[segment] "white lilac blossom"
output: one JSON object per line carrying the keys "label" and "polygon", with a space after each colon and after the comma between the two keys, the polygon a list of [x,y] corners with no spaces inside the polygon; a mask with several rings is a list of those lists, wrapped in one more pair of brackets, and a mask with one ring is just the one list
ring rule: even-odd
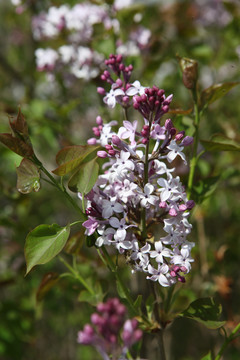
{"label": "white lilac blossom", "polygon": [[[120,29],[120,24],[116,16],[117,12],[122,8],[128,6],[133,2],[129,0],[125,1],[115,1],[112,5],[108,4],[94,4],[88,1],[84,1],[71,7],[68,3],[58,6],[50,6],[46,12],[43,11],[36,15],[32,19],[32,30],[34,39],[39,42],[48,41],[48,49],[39,48],[36,53],[37,67],[38,71],[57,72],[66,80],[67,84],[75,78],[88,81],[98,76],[103,62],[103,55],[92,48],[92,41],[94,37],[95,25],[101,25],[107,34],[110,30],[118,37]],[[148,48],[149,41],[151,34],[150,30],[140,25],[135,27],[135,30],[129,33],[129,41],[120,44],[116,43],[120,54],[122,45],[122,52],[128,48],[128,55],[132,52],[136,57],[143,50]],[[119,95],[123,95],[120,88],[113,87],[110,92],[105,94],[106,103],[113,108],[118,100]],[[19,14],[24,7],[21,1],[15,0],[11,0],[13,5],[17,6]],[[64,43],[59,47],[56,46],[59,35],[64,37]],[[53,44],[52,49],[50,43],[51,39]]]}
{"label": "white lilac blossom", "polygon": [[[156,87],[142,89],[140,82],[129,82],[133,66],[125,66],[122,62],[122,58],[118,55],[111,55],[109,59],[105,62],[109,70],[105,70],[102,76],[102,80],[125,93],[122,99],[117,102],[126,109],[131,106],[137,110],[143,117],[142,125],[136,121],[124,120],[118,132],[113,131],[112,127],[118,125],[114,121],[107,124],[98,116],[96,120],[97,126],[93,128],[95,138],[89,139],[89,144],[101,144],[105,149],[98,152],[98,156],[108,160],[104,165],[104,174],[99,176],[97,181],[90,193],[85,196],[88,202],[86,213],[89,219],[83,223],[87,236],[96,235],[96,246],[114,246],[119,253],[123,255],[133,271],[140,271],[146,274],[146,278],[154,281],[158,281],[161,286],[170,286],[178,281],[185,282],[184,274],[190,271],[193,260],[191,256],[191,250],[194,244],[187,241],[187,237],[191,231],[191,225],[188,220],[189,212],[194,205],[193,201],[187,199],[187,195],[179,177],[173,174],[174,168],[168,167],[177,157],[185,163],[184,147],[191,144],[192,138],[184,136],[184,132],[177,132],[169,118],[162,122],[162,116],[168,111],[172,96],[165,97],[165,91]],[[128,101],[123,101],[126,94]]]}

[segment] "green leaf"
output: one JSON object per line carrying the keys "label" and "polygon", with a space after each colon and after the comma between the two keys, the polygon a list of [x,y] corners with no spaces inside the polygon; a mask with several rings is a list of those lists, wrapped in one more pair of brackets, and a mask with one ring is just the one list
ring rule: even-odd
{"label": "green leaf", "polygon": [[209,351],[208,354],[207,354],[202,358],[200,359],[203,360],[212,360],[211,351]]}
{"label": "green leaf", "polygon": [[24,250],[27,267],[26,274],[30,273],[29,272],[35,265],[44,264],[48,262],[61,252],[65,245],[69,236],[70,230],[70,226],[62,227],[56,224],[49,225],[43,224],[37,227],[29,233],[26,239],[25,248]]}
{"label": "green leaf", "polygon": [[225,323],[225,321],[219,321],[219,318],[222,312],[222,306],[212,298],[201,298],[192,302],[187,309],[180,314],[178,315],[180,316],[192,319],[206,326],[207,328],[212,329],[216,329],[222,327]]}
{"label": "green leaf", "polygon": [[78,301],[81,302],[85,302],[89,303],[94,306],[103,301],[105,295],[103,294],[101,286],[99,282],[97,282],[96,284],[95,282],[94,289],[95,293],[93,294],[86,290],[82,290],[78,297]]}
{"label": "green leaf", "polygon": [[145,304],[147,312],[148,319],[151,320],[152,318],[153,311],[155,302],[155,299],[152,293],[147,299]]}
{"label": "green leaf", "polygon": [[24,159],[23,159],[20,164],[16,169],[17,173],[17,189],[19,192],[23,194],[27,194],[31,192],[31,191],[38,192],[40,188],[40,174],[38,169],[30,160]]}
{"label": "green leaf", "polygon": [[198,181],[198,183],[194,186],[193,191],[193,196],[197,203],[201,203],[202,202],[207,198],[212,195],[212,194],[216,189],[218,185],[219,179],[220,181],[220,176],[216,176],[214,177],[209,177],[205,179]]}
{"label": "green leaf", "polygon": [[200,105],[199,103],[200,109],[201,109],[214,102],[225,95],[234,87],[240,84],[240,82],[227,82],[223,83],[215,84],[202,91],[200,98]]}
{"label": "green leaf", "polygon": [[233,140],[226,137],[225,135],[221,134],[215,134],[212,136],[210,141],[205,140],[201,140],[201,142],[204,147],[207,151],[240,151],[240,144],[237,142]]}
{"label": "green leaf", "polygon": [[98,177],[99,170],[99,166],[95,157],[95,159],[83,164],[78,168],[77,172],[73,174],[68,183],[68,186],[71,191],[75,192],[79,192],[83,194],[86,194],[91,190],[95,183]]}
{"label": "green leaf", "polygon": [[56,161],[59,166],[59,167],[52,171],[55,175],[63,176],[75,170],[81,163],[89,161],[96,156],[97,151],[101,148],[100,146],[86,145],[77,145],[73,146],[69,146],[59,151],[56,157]]}
{"label": "green leaf", "polygon": [[58,273],[50,272],[46,274],[45,274],[37,291],[36,298],[38,302],[42,300],[45,296],[48,291],[58,282],[60,278]]}
{"label": "green leaf", "polygon": [[134,303],[134,306],[138,313],[141,313],[142,296],[143,295],[138,295],[138,296]]}

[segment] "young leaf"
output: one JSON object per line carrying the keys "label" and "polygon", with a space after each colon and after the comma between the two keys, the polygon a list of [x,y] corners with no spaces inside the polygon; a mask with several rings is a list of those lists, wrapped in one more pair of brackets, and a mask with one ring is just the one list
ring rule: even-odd
{"label": "young leaf", "polygon": [[205,325],[207,328],[212,329],[216,329],[223,326],[225,323],[225,321],[219,321],[219,317],[220,317],[222,310],[222,308],[221,304],[217,303],[213,298],[201,298],[192,302],[187,309],[180,314],[178,315],[180,316],[189,318],[199,322]]}
{"label": "young leaf", "polygon": [[138,313],[141,313],[142,296],[143,295],[138,295],[138,296],[134,303],[134,306]]}
{"label": "young leaf", "polygon": [[43,224],[37,227],[29,233],[26,239],[25,248],[24,250],[27,267],[26,274],[30,273],[29,272],[35,265],[44,264],[48,262],[61,252],[65,245],[69,236],[70,230],[70,226],[62,227],[56,224],[49,225]]}
{"label": "young leaf", "polygon": [[33,151],[32,146],[24,142],[24,141],[19,138],[15,137],[11,134],[5,133],[1,133],[0,136],[0,142],[4,144],[6,146],[11,150],[20,156],[28,158],[32,156],[34,152]]}
{"label": "young leaf", "polygon": [[38,302],[42,300],[45,296],[48,291],[59,281],[59,275],[58,273],[50,272],[46,274],[45,274],[43,278],[37,291],[36,298]]}
{"label": "young leaf", "polygon": [[86,162],[92,160],[92,158],[97,156],[96,155],[97,151],[102,147],[98,146],[88,145],[81,146],[83,145],[77,145],[73,146],[69,146],[59,151],[56,157],[56,161],[59,166],[59,167],[52,171],[55,175],[63,176],[75,170],[81,163]]}
{"label": "young leaf", "polygon": [[207,151],[240,151],[240,143],[226,137],[225,135],[221,134],[214,134],[211,138],[211,140],[209,141],[205,140],[201,140],[201,142],[204,147]]}
{"label": "young leaf", "polygon": [[218,99],[222,97],[228,93],[232,88],[240,84],[240,82],[227,82],[223,83],[215,84],[209,87],[202,91],[200,99],[200,103],[199,105],[200,109],[202,109],[208,105],[214,102]]}
{"label": "young leaf", "polygon": [[83,194],[86,194],[91,190],[95,183],[98,177],[99,170],[99,166],[95,158],[87,163],[81,164],[76,173],[75,172],[68,182],[68,186],[71,191],[75,192],[79,192]]}
{"label": "young leaf", "polygon": [[23,159],[20,164],[16,169],[17,173],[17,189],[20,193],[24,194],[28,194],[32,191],[36,192],[39,191],[40,187],[40,174],[38,169],[30,160],[24,159]]}

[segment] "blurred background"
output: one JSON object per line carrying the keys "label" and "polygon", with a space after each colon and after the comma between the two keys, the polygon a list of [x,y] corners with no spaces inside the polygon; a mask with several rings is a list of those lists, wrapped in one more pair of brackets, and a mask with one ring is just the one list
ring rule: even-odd
{"label": "blurred background", "polygon": [[[9,133],[9,116],[15,116],[19,105],[28,123],[32,142],[38,156],[49,171],[56,168],[55,155],[63,146],[85,143],[91,136],[96,117],[99,113],[105,120],[122,119],[122,112],[117,108],[110,111],[102,104],[102,98],[96,91],[97,86],[102,86],[100,76],[104,68],[103,61],[111,53],[119,52],[126,57],[126,63],[134,66],[133,78],[145,86],[157,85],[165,90],[166,94],[174,93],[172,108],[191,109],[193,105],[191,94],[183,85],[177,55],[194,59],[198,62],[199,76],[199,89],[204,89],[216,83],[240,81],[240,4],[238,0],[148,1],[88,1],[0,0],[0,133]],[[92,349],[78,345],[76,341],[77,333],[89,319],[93,309],[89,304],[77,301],[81,286],[70,279],[63,279],[41,299],[35,300],[43,276],[49,272],[65,272],[62,263],[56,258],[46,265],[35,268],[25,277],[24,243],[27,233],[41,223],[48,224],[57,223],[62,226],[77,220],[77,214],[60,194],[46,183],[42,183],[40,191],[24,195],[16,190],[16,167],[21,163],[21,157],[0,145],[0,354],[0,360],[79,360],[98,359],[99,355]],[[197,242],[194,252],[195,262],[187,283],[182,286],[180,302],[185,305],[198,297],[215,296],[223,305],[223,319],[227,320],[226,327],[230,331],[240,320],[239,298],[240,294],[240,221],[240,171],[239,152],[205,153],[199,162],[196,175],[196,185],[203,187],[208,178],[214,179],[192,214],[193,231],[189,240]],[[221,332],[206,329],[190,320],[178,319],[169,328],[166,335],[169,359],[180,360],[199,359],[211,349],[218,349],[224,338]],[[200,129],[200,139],[209,140],[212,134],[220,133],[235,141],[240,142],[239,122],[240,116],[240,87],[237,86],[206,109],[201,120]],[[79,257],[83,275],[92,271],[97,273],[111,297],[116,295],[114,280],[106,271],[97,257],[95,249],[83,245]],[[194,130],[191,114],[178,114],[172,116],[175,126],[191,136]],[[224,359],[240,359],[240,345],[236,339],[226,351]],[[131,276],[130,269],[123,265],[123,274],[128,282]],[[157,358],[146,349],[144,354],[149,360]],[[183,172],[181,175],[186,184],[187,174]]]}

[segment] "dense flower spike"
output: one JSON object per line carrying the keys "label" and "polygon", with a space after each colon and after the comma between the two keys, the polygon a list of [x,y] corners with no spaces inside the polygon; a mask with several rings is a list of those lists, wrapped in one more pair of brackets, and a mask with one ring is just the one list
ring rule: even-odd
{"label": "dense flower spike", "polygon": [[119,302],[118,298],[113,298],[104,303],[97,304],[97,312],[92,314],[91,319],[91,324],[86,324],[83,330],[78,332],[78,343],[85,345],[89,345],[93,346],[97,349],[104,359],[109,359],[108,354],[111,355],[111,359],[126,359],[126,354],[131,346],[142,338],[142,332],[138,327],[138,322],[134,319],[129,319],[125,320],[126,312],[125,306]]}
{"label": "dense flower spike", "polygon": [[[130,79],[133,66],[125,66],[122,61],[122,57],[118,55],[111,55],[105,62],[109,69],[104,71],[101,79],[111,85],[111,91],[104,96],[104,101],[110,108],[118,103],[123,107],[132,105],[143,117],[143,125],[142,130],[138,132],[139,122],[125,120],[116,133],[112,128],[118,124],[114,121],[104,125],[102,118],[97,117],[96,122],[98,126],[93,128],[95,138],[89,139],[88,144],[98,143],[105,147],[106,151],[98,151],[98,157],[109,159],[104,166],[105,173],[99,177],[91,192],[86,196],[88,203],[87,214],[89,218],[83,225],[86,229],[86,234],[90,235],[96,232],[96,246],[101,247],[102,245],[113,246],[123,255],[134,271],[141,271],[146,273],[147,280],[157,281],[163,286],[170,286],[178,281],[184,282],[186,273],[190,272],[192,260],[191,250],[194,245],[186,239],[191,230],[191,225],[188,221],[189,211],[194,205],[193,201],[187,199],[186,193],[179,177],[173,175],[174,168],[168,168],[167,163],[172,163],[178,156],[186,165],[186,158],[183,152],[185,146],[190,145],[193,139],[182,132],[177,132],[170,118],[161,125],[161,118],[168,111],[172,96],[165,97],[165,91],[154,86],[150,88],[144,88],[138,80],[131,84]],[[126,104],[123,99],[125,95],[132,99]],[[156,230],[160,230],[158,236]],[[114,74],[117,79],[113,80]]]}
{"label": "dense flower spike", "polygon": [[[105,173],[99,177],[91,192],[86,196],[88,203],[87,213],[89,218],[83,225],[86,229],[86,234],[90,235],[96,232],[96,246],[101,247],[102,245],[113,246],[123,255],[134,271],[141,271],[145,273],[148,280],[157,281],[163,286],[170,286],[177,281],[184,282],[186,273],[190,272],[192,260],[191,250],[195,243],[188,242],[186,238],[191,231],[191,225],[188,221],[189,211],[194,205],[193,201],[187,199],[186,193],[179,177],[173,175],[174,168],[169,168],[166,163],[172,163],[178,156],[186,165],[186,158],[183,152],[185,146],[190,145],[193,139],[182,132],[177,132],[170,118],[165,120],[163,125],[161,119],[168,110],[173,95],[166,97],[164,90],[157,88],[143,88],[138,80],[131,84],[130,79],[132,67],[123,65],[121,56],[111,55],[105,62],[109,70],[104,71],[101,79],[111,84],[112,90],[117,89],[122,92],[116,93],[114,101],[105,96],[104,101],[109,107],[118,103],[123,107],[127,107],[122,98],[126,95],[133,99],[126,104],[137,110],[143,117],[143,124],[142,131],[137,131],[140,126],[137,121],[130,122],[126,119],[116,133],[112,128],[118,124],[114,121],[104,124],[101,118],[97,117],[96,121],[98,126],[92,129],[96,137],[88,140],[89,144],[98,143],[105,147],[105,151],[99,151],[97,156],[108,159],[104,166]],[[114,75],[118,78],[113,80]]]}

